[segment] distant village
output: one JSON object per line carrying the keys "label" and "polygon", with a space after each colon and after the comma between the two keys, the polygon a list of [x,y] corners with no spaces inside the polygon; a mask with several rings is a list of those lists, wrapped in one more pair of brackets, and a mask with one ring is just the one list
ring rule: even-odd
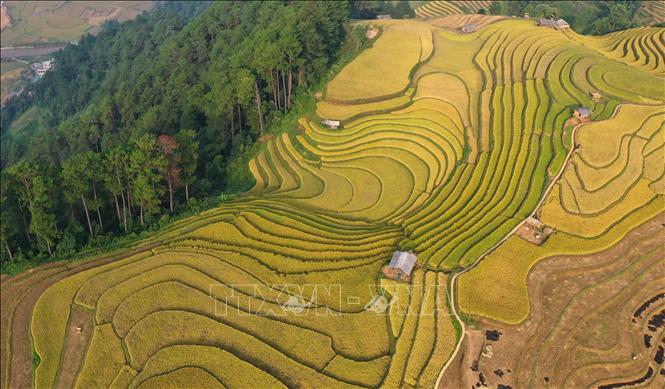
{"label": "distant village", "polygon": [[[44,61],[36,62],[30,64],[30,71],[24,71],[21,77],[28,82],[36,82],[40,80],[48,71],[52,70],[55,66],[55,60],[52,58]],[[6,101],[12,98],[21,94],[24,90],[23,86],[14,86],[13,90],[8,91],[2,98],[2,107]],[[17,59],[17,61],[27,64],[29,63],[27,61]]]}
{"label": "distant village", "polygon": [[47,72],[53,68],[55,64],[54,59],[50,59],[45,61],[32,63],[30,68],[34,71],[34,76],[33,81],[37,81]]}

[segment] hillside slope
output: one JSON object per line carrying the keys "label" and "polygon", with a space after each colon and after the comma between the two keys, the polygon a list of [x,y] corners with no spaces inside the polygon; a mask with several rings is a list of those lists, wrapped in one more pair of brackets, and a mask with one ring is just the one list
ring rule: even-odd
{"label": "hillside slope", "polygon": [[477,13],[481,8],[487,12],[492,1],[490,0],[463,0],[459,1],[429,1],[415,9],[417,17],[433,17],[450,15],[472,13]]}
{"label": "hillside slope", "polygon": [[[43,270],[2,280],[3,292],[18,296],[3,302],[2,342],[11,342],[11,365],[3,364],[4,388],[27,376],[14,368],[31,355],[22,327],[20,297],[32,291],[24,286],[35,276],[44,282],[44,290],[31,313],[30,334],[40,362],[33,373],[36,388],[75,383],[75,387],[159,387],[168,382],[226,387],[258,386],[369,387],[433,387],[462,334],[448,296],[451,274],[470,266],[537,210],[549,185],[566,166],[565,178],[548,197],[541,217],[561,230],[551,242],[572,234],[558,218],[594,216],[607,222],[584,233],[600,241],[587,249],[603,249],[615,237],[610,219],[618,214],[626,230],[662,211],[663,173],[658,164],[663,145],[663,78],[608,57],[602,49],[582,43],[571,34],[536,26],[528,20],[506,20],[490,24],[472,34],[461,35],[417,21],[372,21],[383,30],[377,42],[332,80],[316,110],[322,117],[343,122],[339,131],[302,118],[298,131],[270,139],[249,166],[257,185],[243,197],[221,204],[219,208],[177,223],[136,245],[134,251],[69,265],[67,270]],[[478,281],[459,284],[463,311],[507,321],[518,321],[524,316],[526,266],[514,265],[526,253],[531,264],[539,258],[530,247],[512,252],[513,237],[496,251],[500,261],[488,259],[464,277],[483,272]],[[396,248],[417,252],[420,265],[409,284],[380,279],[380,271]],[[572,111],[582,104],[593,109],[588,135],[573,139]],[[593,170],[613,164],[615,154],[621,157],[608,184]],[[579,141],[585,151],[565,165],[570,150]],[[604,143],[595,148],[592,126],[598,126]],[[602,99],[592,102],[589,92],[602,91]],[[566,247],[575,250],[581,245],[575,236]],[[490,279],[506,288],[493,292]],[[516,296],[511,306],[501,296]],[[556,196],[567,198],[559,209]],[[571,166],[585,171],[574,175]]]}
{"label": "hillside slope", "polygon": [[121,22],[133,19],[143,12],[152,10],[157,2],[151,1],[128,1],[124,2],[114,1],[78,2],[56,1],[4,1],[3,7],[2,47],[49,42],[68,42],[80,36],[106,21],[115,20]]}

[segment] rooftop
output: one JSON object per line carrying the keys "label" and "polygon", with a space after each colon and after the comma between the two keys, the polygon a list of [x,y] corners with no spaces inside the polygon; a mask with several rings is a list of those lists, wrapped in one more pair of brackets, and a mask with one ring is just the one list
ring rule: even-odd
{"label": "rooftop", "polygon": [[575,110],[582,116],[589,116],[592,112],[593,111],[589,108],[585,107],[579,107]]}
{"label": "rooftop", "polygon": [[539,18],[541,19],[538,19],[538,25],[550,27],[558,29],[564,28],[568,28],[569,24],[563,19],[559,19],[555,21],[554,19],[543,18]]}
{"label": "rooftop", "polygon": [[538,24],[544,26],[556,27],[557,23],[553,20],[551,19],[541,18],[538,20]]}
{"label": "rooftop", "polygon": [[569,27],[569,25],[565,20],[560,18],[556,21],[556,25],[561,28],[564,27]]}
{"label": "rooftop", "polygon": [[399,251],[395,251],[390,262],[389,267],[402,270],[405,274],[410,275],[416,263],[417,258],[415,254],[408,252]]}

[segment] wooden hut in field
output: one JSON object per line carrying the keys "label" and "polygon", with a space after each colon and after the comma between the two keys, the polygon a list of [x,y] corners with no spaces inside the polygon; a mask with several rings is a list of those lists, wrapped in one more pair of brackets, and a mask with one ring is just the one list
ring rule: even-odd
{"label": "wooden hut in field", "polygon": [[561,19],[556,20],[547,18],[541,18],[537,20],[537,25],[543,27],[547,27],[552,28],[557,30],[561,30],[565,29],[570,28],[569,24],[565,20],[560,18]]}
{"label": "wooden hut in field", "polygon": [[578,119],[581,121],[588,121],[592,112],[593,111],[589,108],[585,107],[579,107],[574,110],[573,115]]}
{"label": "wooden hut in field", "polygon": [[325,126],[330,129],[337,129],[340,127],[341,123],[341,122],[337,120],[324,119],[321,123]]}
{"label": "wooden hut in field", "polygon": [[570,28],[570,26],[566,20],[559,18],[556,22],[557,29],[561,30]]}
{"label": "wooden hut in field", "polygon": [[383,272],[386,277],[397,280],[402,280],[408,282],[410,281],[410,277],[413,270],[416,265],[417,259],[416,255],[410,252],[399,251],[395,251],[389,264],[383,268]]}
{"label": "wooden hut in field", "polygon": [[538,18],[537,24],[538,26],[545,27],[555,28],[556,30],[556,22],[552,19],[544,18],[540,18],[539,20]]}

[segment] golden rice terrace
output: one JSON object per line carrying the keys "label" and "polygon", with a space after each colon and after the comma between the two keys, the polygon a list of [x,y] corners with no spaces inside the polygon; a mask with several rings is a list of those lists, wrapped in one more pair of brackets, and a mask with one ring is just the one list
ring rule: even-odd
{"label": "golden rice terrace", "polygon": [[[506,341],[466,336],[473,330],[520,324],[530,315],[530,294],[526,277],[537,262],[556,256],[591,254],[617,245],[635,228],[662,216],[665,203],[665,28],[639,28],[596,38],[515,19],[484,21],[477,17],[478,30],[464,34],[443,20],[371,22],[381,31],[373,44],[332,79],[317,106],[318,118],[301,118],[299,130],[271,138],[248,166],[257,182],[249,192],[218,208],[174,224],[127,250],[77,262],[59,263],[2,280],[2,387],[8,388],[28,376],[36,388],[287,387],[469,387],[479,376],[467,368],[469,344],[479,344],[486,359],[486,346]],[[580,381],[569,381],[538,365],[559,358],[576,360],[567,377],[590,376],[584,385],[611,385],[643,379],[642,384],[656,387],[665,380],[662,353],[665,328],[657,319],[665,306],[665,298],[655,298],[636,321],[637,338],[647,333],[653,340],[650,347],[611,349],[548,349],[548,357],[498,374],[483,370],[489,383],[525,387],[575,387]],[[630,313],[665,289],[663,250],[645,254],[644,263],[629,279],[650,276],[648,294],[622,304]],[[408,282],[383,277],[382,270],[396,250],[416,253],[417,263]],[[548,239],[538,246],[514,234],[531,217],[549,229]],[[627,369],[593,370],[594,365],[611,362],[611,366],[631,364]],[[428,10],[464,2],[432,2]],[[341,122],[339,129],[328,129],[322,119]],[[572,319],[562,333],[579,330]],[[661,229],[648,235],[665,243]],[[34,360],[35,370],[16,368]],[[473,7],[486,7],[489,2],[476,1]],[[599,294],[598,303],[612,297]]]}

